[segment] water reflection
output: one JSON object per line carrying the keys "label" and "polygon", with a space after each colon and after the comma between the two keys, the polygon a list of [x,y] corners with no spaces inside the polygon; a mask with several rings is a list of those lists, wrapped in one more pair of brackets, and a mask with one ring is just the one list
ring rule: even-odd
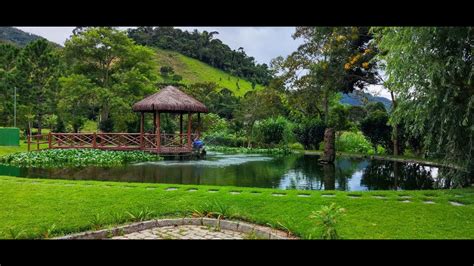
{"label": "water reflection", "polygon": [[[451,187],[455,182],[442,178],[444,169],[411,163],[404,163],[347,158],[338,158],[334,164],[322,165],[318,163],[318,156],[300,155],[281,157],[274,157],[258,155],[235,155],[211,154],[204,160],[188,161],[170,160],[153,163],[146,163],[110,168],[90,167],[78,169],[28,169],[12,167],[0,166],[0,175],[10,175],[23,177],[56,178],[79,180],[104,180],[130,182],[182,184],[225,185],[247,187],[257,187],[291,189],[322,190],[343,190],[350,191],[373,190],[404,190],[446,188]],[[468,185],[467,180],[456,184],[462,183]]]}

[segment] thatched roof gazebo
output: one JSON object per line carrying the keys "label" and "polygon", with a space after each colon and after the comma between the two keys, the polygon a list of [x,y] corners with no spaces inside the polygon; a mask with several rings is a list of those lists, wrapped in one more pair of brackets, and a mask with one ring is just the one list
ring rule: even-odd
{"label": "thatched roof gazebo", "polygon": [[[90,148],[106,150],[140,150],[163,154],[189,154],[193,152],[193,140],[200,138],[200,113],[208,113],[208,108],[200,102],[176,88],[172,86],[168,86],[136,103],[132,107],[133,111],[141,113],[140,133],[106,133],[102,132],[84,133],[55,133],[51,132],[47,135],[28,135],[28,152],[33,144],[38,149],[40,149],[40,144],[48,144],[48,149]],[[160,133],[160,117],[161,113],[172,113],[180,115],[180,134],[171,133]],[[154,129],[152,134],[144,133],[144,125],[145,113],[153,113],[154,123]],[[188,114],[188,118],[187,133],[183,135],[183,114]],[[197,112],[197,117],[198,125],[193,134],[192,129],[192,115]]]}
{"label": "thatched roof gazebo", "polygon": [[[167,86],[158,92],[143,99],[132,106],[132,110],[141,113],[140,132],[140,137],[142,145],[142,149],[149,150],[156,149],[156,153],[188,153],[192,151],[192,140],[200,137],[200,125],[193,134],[192,130],[192,114],[197,113],[198,126],[200,123],[200,113],[208,113],[208,109],[205,105],[173,86]],[[174,113],[180,115],[180,131],[179,135],[173,134],[168,134],[160,133],[160,117],[161,113]],[[153,113],[154,129],[154,134],[144,134],[144,127],[145,113]],[[188,114],[187,134],[183,134],[183,114]],[[156,145],[151,141],[156,138]]]}

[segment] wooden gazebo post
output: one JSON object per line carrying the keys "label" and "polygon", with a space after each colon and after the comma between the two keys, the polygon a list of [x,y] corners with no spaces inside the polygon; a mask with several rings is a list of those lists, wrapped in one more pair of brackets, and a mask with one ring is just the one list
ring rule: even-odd
{"label": "wooden gazebo post", "polygon": [[160,112],[155,112],[156,120],[155,119],[156,132],[157,142],[156,140],[157,146],[157,150],[158,154],[160,152],[161,144],[160,127]]}
{"label": "wooden gazebo post", "polygon": [[182,146],[183,142],[183,113],[180,113],[180,143]]}
{"label": "wooden gazebo post", "polygon": [[140,112],[141,116],[140,125],[140,149],[144,150],[144,112]]}
{"label": "wooden gazebo post", "polygon": [[197,138],[200,139],[200,135],[201,125],[200,113],[197,113],[197,118],[198,122],[197,131],[196,129],[197,133]]}
{"label": "wooden gazebo post", "polygon": [[187,133],[188,147],[190,150],[192,146],[191,139],[191,129],[192,117],[192,113],[190,112],[188,112],[188,126]]}

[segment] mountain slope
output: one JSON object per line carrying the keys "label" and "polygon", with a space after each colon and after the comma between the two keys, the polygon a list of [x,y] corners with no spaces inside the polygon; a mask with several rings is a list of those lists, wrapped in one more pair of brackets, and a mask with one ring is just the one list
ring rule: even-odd
{"label": "mountain slope", "polygon": [[6,42],[12,43],[22,47],[26,45],[30,42],[39,39],[44,38],[37,35],[25,32],[21,30],[11,27],[0,27],[0,40],[2,40]]}
{"label": "mountain slope", "polygon": [[[183,80],[180,83],[189,84],[196,83],[215,82],[221,89],[226,88],[232,91],[237,96],[243,96],[247,92],[252,90],[252,83],[243,79],[229,74],[200,61],[183,55],[177,52],[153,48],[156,52],[156,59],[158,63],[158,69],[164,66],[171,66],[176,74],[182,76]],[[264,87],[256,84],[255,89],[259,90]],[[160,82],[166,82],[165,78],[160,76]]]}
{"label": "mountain slope", "polygon": [[360,106],[365,105],[366,102],[379,102],[383,103],[386,109],[389,110],[391,109],[392,101],[384,97],[376,96],[374,96],[368,93],[357,94],[355,93],[350,93],[348,94],[343,94],[342,99],[339,101],[343,104],[347,104],[355,106]]}

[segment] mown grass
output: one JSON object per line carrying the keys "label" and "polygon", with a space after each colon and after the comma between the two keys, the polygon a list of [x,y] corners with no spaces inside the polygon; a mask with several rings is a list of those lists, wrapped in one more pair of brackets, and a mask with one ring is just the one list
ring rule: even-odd
{"label": "mown grass", "polygon": [[[215,201],[225,208],[228,216],[264,225],[280,228],[284,228],[303,238],[319,238],[320,230],[309,217],[312,211],[319,210],[322,206],[334,203],[346,209],[346,214],[337,227],[339,235],[346,239],[474,239],[474,189],[445,190],[441,191],[382,191],[357,193],[360,197],[355,199],[348,196],[351,192],[330,191],[335,197],[322,197],[322,191],[305,191],[208,186],[156,184],[35,179],[0,176],[0,238],[43,238],[46,234],[50,237],[75,232],[108,227],[112,225],[133,221],[131,214],[146,213],[148,218],[190,216],[195,210]],[[402,194],[411,196],[409,203],[401,202]],[[436,204],[426,204],[422,202],[428,196]],[[449,201],[462,202],[465,206],[452,206]],[[234,195],[229,192],[238,190],[242,193]],[[374,195],[384,195],[383,199],[375,198]],[[297,197],[303,193],[310,197]],[[175,190],[166,190],[170,187],[178,188]],[[272,195],[278,193],[286,194],[282,196]],[[190,193],[189,188],[197,189]]]}
{"label": "mown grass", "polygon": [[[229,74],[223,71],[213,67],[196,59],[194,59],[173,51],[164,50],[156,48],[156,58],[159,68],[163,66],[171,66],[174,70],[175,74],[181,75],[183,78],[182,83],[186,84],[212,82],[218,84],[220,88],[226,88],[232,91],[236,96],[243,96],[247,91],[252,90],[252,83],[246,80]],[[255,89],[263,89],[262,85],[256,85]],[[165,81],[161,76],[159,82]],[[237,81],[239,85],[237,88]]]}

